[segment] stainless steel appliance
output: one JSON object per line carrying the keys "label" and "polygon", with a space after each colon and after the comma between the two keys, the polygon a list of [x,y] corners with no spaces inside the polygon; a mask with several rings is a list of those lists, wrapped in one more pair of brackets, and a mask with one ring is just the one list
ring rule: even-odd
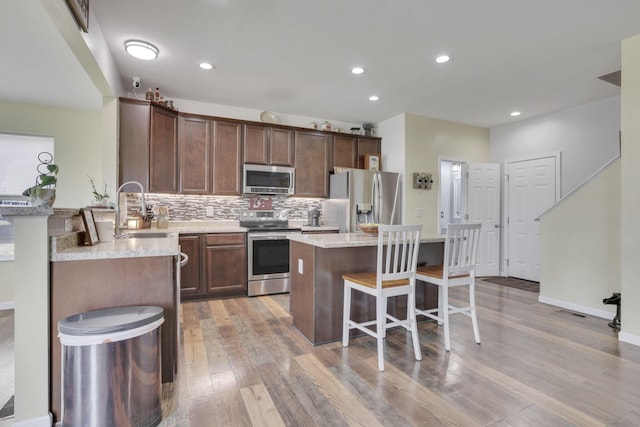
{"label": "stainless steel appliance", "polygon": [[243,194],[250,194],[285,195],[294,195],[295,172],[295,168],[290,167],[244,164],[243,173]]}
{"label": "stainless steel appliance", "polygon": [[332,175],[330,179],[330,199],[323,203],[323,216],[325,225],[339,226],[341,232],[356,232],[358,223],[401,224],[401,190],[400,173],[383,172],[355,169],[348,169],[347,171]]}
{"label": "stainless steel appliance", "polygon": [[248,229],[247,239],[248,289],[248,295],[253,296],[289,292],[290,288],[289,241],[287,235],[293,233],[301,234],[301,228],[288,227],[288,216],[286,210],[242,210],[240,216],[240,225]]}

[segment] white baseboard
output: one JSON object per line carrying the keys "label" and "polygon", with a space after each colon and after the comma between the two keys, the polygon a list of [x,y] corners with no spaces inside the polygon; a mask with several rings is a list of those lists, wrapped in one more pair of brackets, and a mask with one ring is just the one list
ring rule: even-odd
{"label": "white baseboard", "polygon": [[628,343],[633,345],[640,346],[640,336],[634,335],[624,332],[619,332],[618,335],[618,340],[622,342]]}
{"label": "white baseboard", "polygon": [[52,413],[48,413],[50,414],[43,416],[20,421],[14,422],[13,427],[51,427],[53,423]]}
{"label": "white baseboard", "polygon": [[11,302],[0,302],[0,311],[4,310],[8,310],[15,309],[15,302],[13,301],[9,301]]}
{"label": "white baseboard", "polygon": [[615,316],[615,314],[605,310],[584,306],[570,302],[564,301],[542,296],[538,296],[538,301],[542,303],[555,306],[576,312],[593,316],[609,320],[612,320]]}

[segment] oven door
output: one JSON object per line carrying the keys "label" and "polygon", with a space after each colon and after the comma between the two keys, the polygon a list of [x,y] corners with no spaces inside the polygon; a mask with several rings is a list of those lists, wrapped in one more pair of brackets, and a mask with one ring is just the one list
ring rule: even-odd
{"label": "oven door", "polygon": [[290,273],[289,258],[289,249],[290,243],[285,233],[260,232],[248,234],[248,281],[283,278],[288,278]]}

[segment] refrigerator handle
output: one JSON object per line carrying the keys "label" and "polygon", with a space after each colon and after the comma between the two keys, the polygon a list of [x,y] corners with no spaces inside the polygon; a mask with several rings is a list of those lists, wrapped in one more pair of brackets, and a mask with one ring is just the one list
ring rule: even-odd
{"label": "refrigerator handle", "polygon": [[374,188],[373,203],[374,205],[372,210],[373,212],[373,222],[380,224],[380,214],[382,195],[381,183],[381,179],[380,174],[376,173],[374,174],[373,183]]}

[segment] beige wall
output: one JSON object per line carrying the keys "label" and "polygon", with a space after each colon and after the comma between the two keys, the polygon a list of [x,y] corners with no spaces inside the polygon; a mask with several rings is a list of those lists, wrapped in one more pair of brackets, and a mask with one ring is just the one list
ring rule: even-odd
{"label": "beige wall", "polygon": [[[10,132],[51,136],[55,141],[55,161],[60,167],[54,208],[76,208],[85,206],[92,200],[91,189],[86,175],[92,176],[98,184],[103,181],[103,143],[104,133],[102,112],[69,109],[0,101],[0,132]],[[111,149],[115,150],[115,140]],[[111,168],[116,168],[114,163]]]}
{"label": "beige wall", "polygon": [[[489,162],[489,129],[451,122],[410,114],[405,114],[405,150],[407,154],[404,168],[405,176],[404,182],[405,188],[404,223],[422,224],[424,233],[438,233],[438,193],[439,189],[438,170],[438,156],[462,159],[471,162]],[[413,189],[411,180],[413,172],[431,172],[435,181],[431,190],[421,190]],[[422,209],[424,213],[422,218],[416,217],[415,212],[417,208]]]}
{"label": "beige wall", "polygon": [[622,41],[622,68],[621,113],[622,145],[621,149],[622,157],[621,180],[621,226],[622,230],[621,249],[622,314],[622,325],[619,337],[621,341],[628,341],[640,346],[640,312],[637,308],[640,301],[640,280],[638,274],[638,265],[640,257],[640,188],[638,184],[640,180],[640,169],[637,164],[640,157],[640,84],[640,35]]}
{"label": "beige wall", "polygon": [[602,299],[620,291],[620,184],[621,162],[616,160],[543,216],[540,221],[541,259],[540,301],[609,319],[615,311],[614,306],[603,306]]}

